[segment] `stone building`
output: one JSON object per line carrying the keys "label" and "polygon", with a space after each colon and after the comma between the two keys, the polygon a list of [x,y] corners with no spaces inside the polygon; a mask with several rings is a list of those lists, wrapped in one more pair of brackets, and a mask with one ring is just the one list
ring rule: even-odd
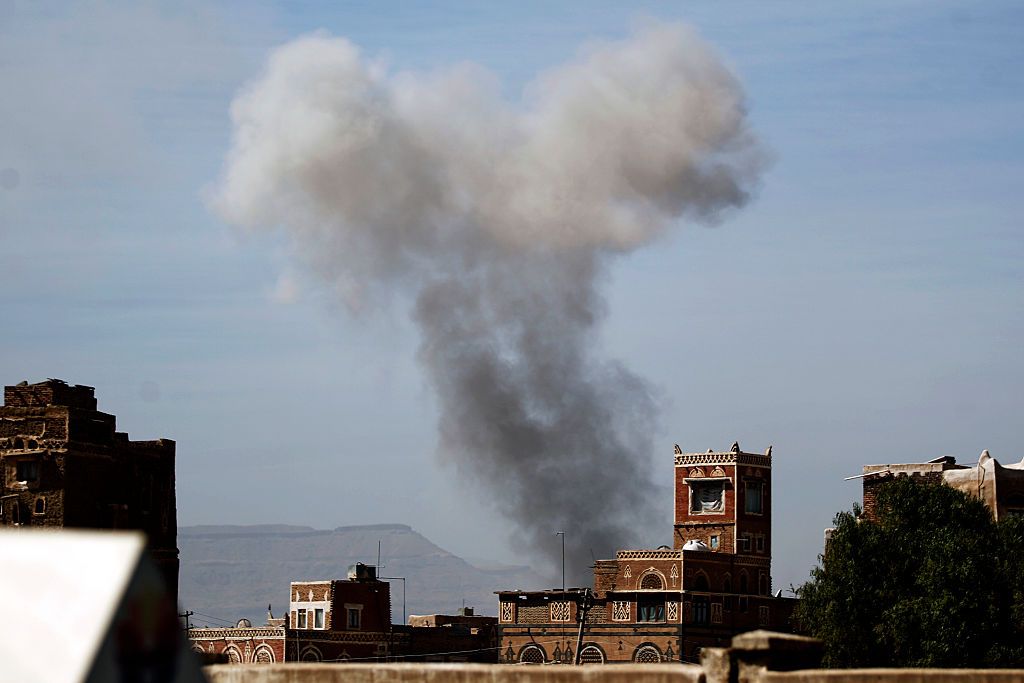
{"label": "stone building", "polygon": [[897,476],[909,476],[921,481],[943,483],[980,499],[991,511],[996,520],[1008,514],[1024,514],[1024,459],[1017,463],[1003,466],[985,450],[981,454],[977,465],[971,466],[958,464],[953,456],[942,456],[923,463],[909,463],[865,465],[862,474],[857,476],[863,479],[863,514],[870,519],[874,517],[877,487]]}
{"label": "stone building", "polygon": [[146,532],[148,553],[164,577],[171,596],[177,600],[178,559],[175,493],[175,442],[170,440],[130,441],[127,434],[116,430],[116,416],[98,411],[93,388],[51,379],[35,384],[22,383],[4,388],[4,404],[0,409],[0,525],[16,527],[135,529]]}
{"label": "stone building", "polygon": [[411,618],[411,625],[393,625],[391,619],[390,584],[377,579],[375,567],[358,564],[351,568],[347,580],[298,581],[290,584],[289,611],[285,617],[276,619],[270,614],[266,625],[253,626],[243,619],[234,628],[190,628],[188,634],[193,650],[211,660],[220,660],[230,663],[271,663],[285,661],[321,662],[328,661],[495,661],[494,617],[429,615]]}
{"label": "stone building", "polygon": [[696,661],[701,648],[726,644],[734,634],[759,628],[787,630],[795,600],[771,595],[771,447],[763,454],[743,452],[737,443],[725,452],[685,453],[675,447],[675,517],[672,547],[644,550],[620,550],[614,559],[598,560],[594,566],[594,590],[499,591],[499,616],[500,660],[509,663],[573,663],[578,655],[581,663],[681,661]]}

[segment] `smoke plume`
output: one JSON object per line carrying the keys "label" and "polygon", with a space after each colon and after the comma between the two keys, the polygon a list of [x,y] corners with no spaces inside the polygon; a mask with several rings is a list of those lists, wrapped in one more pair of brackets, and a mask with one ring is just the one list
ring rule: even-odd
{"label": "smoke plume", "polygon": [[374,305],[397,293],[411,296],[421,339],[419,359],[440,401],[439,449],[456,460],[458,470],[484,483],[503,513],[515,522],[524,548],[557,552],[553,532],[565,529],[570,576],[583,582],[592,550],[600,556],[638,543],[638,529],[665,515],[651,509],[650,436],[657,409],[646,382],[603,355],[593,339],[606,310],[600,288],[612,257],[640,248],[685,221],[716,222],[724,210],[743,205],[762,170],[762,156],[747,123],[743,93],[736,79],[697,36],[682,26],[649,25],[623,41],[591,45],[572,61],[537,77],[514,107],[502,99],[495,78],[480,67],[462,65],[436,73],[390,73],[345,40],[318,34],[298,39],[272,52],[264,72],[232,104],[234,139],[213,203],[228,222],[253,228],[284,229],[310,267],[351,307]]}

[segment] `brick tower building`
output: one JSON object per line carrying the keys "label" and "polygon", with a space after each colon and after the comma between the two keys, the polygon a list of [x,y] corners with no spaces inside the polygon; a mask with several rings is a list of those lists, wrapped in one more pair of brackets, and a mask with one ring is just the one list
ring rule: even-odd
{"label": "brick tower building", "polygon": [[795,599],[772,596],[771,572],[771,447],[763,454],[744,452],[736,443],[726,452],[684,453],[677,445],[674,456],[675,508],[672,548],[618,551],[615,559],[598,560],[594,566],[594,590],[499,591],[500,660],[504,662],[573,663],[577,657],[583,663],[681,661],[696,661],[701,647],[725,645],[733,635],[758,628],[787,631]]}
{"label": "brick tower building", "polygon": [[165,578],[171,596],[177,602],[178,552],[176,545],[175,444],[172,440],[130,441],[126,433],[116,431],[115,416],[98,411],[93,388],[52,379],[45,382],[4,387],[4,404],[0,409],[0,526],[61,528],[136,529],[146,533],[148,553]]}

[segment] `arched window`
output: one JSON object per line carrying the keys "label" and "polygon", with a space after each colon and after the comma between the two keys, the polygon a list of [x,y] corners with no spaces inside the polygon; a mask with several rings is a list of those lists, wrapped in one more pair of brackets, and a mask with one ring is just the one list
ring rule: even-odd
{"label": "arched window", "polygon": [[229,664],[242,664],[242,657],[240,652],[236,646],[230,645],[223,651],[226,656]]}
{"label": "arched window", "polygon": [[34,514],[39,515],[45,514],[46,505],[46,501],[45,497],[40,496],[35,499],[34,506]]}
{"label": "arched window", "polygon": [[662,661],[661,653],[656,646],[647,643],[638,647],[634,652],[633,657],[633,661],[637,663],[658,663]]}
{"label": "arched window", "polygon": [[310,646],[303,650],[300,661],[307,662],[318,662],[322,661],[322,654],[317,648]]}
{"label": "arched window", "polygon": [[256,650],[253,656],[253,661],[257,663],[274,663],[276,660],[273,651],[267,645],[260,645]]}
{"label": "arched window", "polygon": [[519,662],[526,664],[543,664],[546,660],[546,655],[544,651],[540,646],[533,644],[529,644],[522,649],[519,654]]}
{"label": "arched window", "polygon": [[746,572],[742,571],[740,575],[739,586],[739,592],[742,594],[748,594],[748,578]]}
{"label": "arched window", "polygon": [[759,593],[762,595],[768,595],[770,591],[769,582],[767,575],[761,573],[759,580]]}
{"label": "arched window", "polygon": [[710,590],[709,585],[709,581],[707,575],[702,572],[698,572],[695,576],[693,590],[703,592],[707,592]]}
{"label": "arched window", "polygon": [[641,577],[639,589],[644,590],[664,590],[664,583],[661,577],[657,574],[653,572],[649,572]]}
{"label": "arched window", "polygon": [[723,592],[729,593],[732,592],[731,576],[729,574],[725,574],[722,582]]}
{"label": "arched window", "polygon": [[24,443],[22,439],[20,438],[16,438],[13,442],[13,448],[21,450],[24,449]]}
{"label": "arched window", "polygon": [[593,644],[588,644],[580,652],[580,662],[583,664],[603,664],[605,660],[604,654],[598,646]]}

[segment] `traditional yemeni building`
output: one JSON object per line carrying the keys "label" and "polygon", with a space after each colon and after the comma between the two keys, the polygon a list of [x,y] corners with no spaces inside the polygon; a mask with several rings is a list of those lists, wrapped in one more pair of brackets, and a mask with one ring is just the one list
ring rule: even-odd
{"label": "traditional yemeni building", "polygon": [[913,463],[866,465],[859,476],[863,478],[863,514],[870,519],[874,517],[877,487],[898,476],[910,476],[915,479],[933,483],[943,483],[980,499],[991,511],[996,520],[1011,514],[1024,514],[1024,459],[1017,463],[1003,466],[985,450],[981,455],[976,466],[959,465],[953,456],[942,456],[924,463]]}
{"label": "traditional yemeni building", "polygon": [[347,580],[300,581],[290,583],[289,613],[283,618],[274,619],[271,613],[265,626],[254,626],[242,619],[234,628],[190,628],[188,634],[193,650],[212,661],[218,660],[230,663],[269,663],[287,661],[323,662],[330,661],[461,661],[494,662],[496,658],[495,617],[428,615],[411,618],[411,626],[391,625],[390,584],[377,579],[375,567],[358,564],[351,567]]}
{"label": "traditional yemeni building", "polygon": [[0,461],[3,473],[0,483],[0,525],[19,527],[134,529],[146,532],[148,553],[164,577],[170,594],[176,602],[179,559],[176,545],[175,444],[172,440],[130,441],[127,434],[116,430],[116,416],[98,411],[93,388],[52,379],[37,384],[22,383],[4,388],[4,404],[0,409]]}
{"label": "traditional yemeni building", "polygon": [[615,559],[598,560],[594,567],[594,590],[499,591],[499,617],[500,661],[511,663],[573,663],[578,658],[581,663],[696,661],[701,647],[725,645],[733,635],[758,628],[787,631],[795,599],[771,596],[771,447],[763,454],[743,452],[736,443],[729,451],[698,453],[675,452],[675,518],[672,548],[618,551]]}

